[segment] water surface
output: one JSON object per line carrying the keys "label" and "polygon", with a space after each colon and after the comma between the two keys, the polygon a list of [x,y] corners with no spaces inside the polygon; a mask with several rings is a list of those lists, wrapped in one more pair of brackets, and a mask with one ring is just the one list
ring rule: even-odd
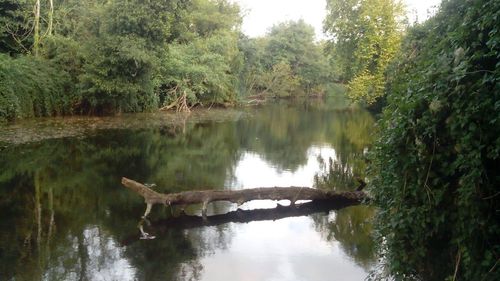
{"label": "water surface", "polygon": [[[355,177],[364,177],[364,155],[369,144],[373,121],[368,113],[360,109],[339,107],[335,100],[326,103],[321,101],[272,104],[253,109],[203,112],[187,117],[158,114],[128,115],[110,118],[75,118],[41,119],[0,127],[0,140],[3,144],[0,153],[0,280],[301,280],[363,280],[374,264],[373,243],[370,237],[372,209],[361,205],[307,216],[243,223],[229,223],[215,226],[190,228],[174,227],[155,228],[155,221],[179,215],[180,210],[156,206],[151,215],[151,225],[143,223],[143,229],[157,238],[150,240],[140,240],[139,219],[145,206],[139,197],[120,186],[120,178],[124,176],[146,183],[156,183],[156,191],[167,192],[201,189],[235,189],[292,185],[351,191],[356,185]],[[237,205],[218,203],[209,206],[209,216],[236,210]],[[242,209],[275,208],[276,202],[257,201],[243,204]],[[186,207],[187,214],[200,214],[200,205]]]}

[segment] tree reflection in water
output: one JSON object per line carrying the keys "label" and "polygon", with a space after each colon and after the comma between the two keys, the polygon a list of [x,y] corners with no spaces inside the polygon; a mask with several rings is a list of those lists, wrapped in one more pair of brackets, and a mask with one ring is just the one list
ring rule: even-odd
{"label": "tree reflection in water", "polygon": [[[137,215],[143,207],[141,200],[134,195],[124,191],[116,179],[125,174],[164,186],[163,192],[192,188],[206,188],[224,186],[224,180],[236,158],[235,147],[225,140],[235,128],[232,124],[221,125],[216,128],[208,128],[202,125],[191,124],[186,134],[168,135],[161,129],[134,131],[110,131],[85,139],[57,139],[31,144],[9,147],[3,151],[0,166],[0,274],[3,278],[21,280],[98,280],[102,277],[115,279],[115,268],[124,273],[118,280],[134,280],[135,275],[141,280],[172,279],[177,273],[180,263],[195,260],[199,250],[191,244],[198,238],[191,238],[178,230],[167,233],[165,239],[121,249],[116,241],[137,227]],[[206,171],[195,176],[187,176],[194,171]],[[201,157],[210,162],[197,161]],[[164,209],[165,214],[171,213]]]}
{"label": "tree reflection in water", "polygon": [[343,251],[352,258],[359,265],[368,271],[372,268],[376,261],[375,252],[375,245],[371,235],[372,226],[371,221],[375,212],[372,207],[364,206],[353,206],[334,212],[329,216],[313,215],[312,217],[315,223],[316,227],[322,234],[325,239],[329,241],[338,241]]}
{"label": "tree reflection in water", "polygon": [[[366,167],[365,154],[372,141],[373,120],[367,111],[362,114],[351,114],[347,113],[348,117],[334,120],[335,136],[331,141],[337,153],[336,157],[327,159],[319,158],[322,170],[315,175],[315,187],[325,189],[331,189],[339,191],[354,190],[359,184],[359,179],[364,180]],[[335,212],[328,216],[313,215],[312,217],[318,229],[328,241],[338,241],[345,253],[352,257],[357,264],[368,270],[375,264],[374,241],[371,236],[372,227],[371,223],[374,215],[374,208],[367,206],[353,206]]]}
{"label": "tree reflection in water", "polygon": [[[119,178],[126,176],[143,182],[156,183],[160,192],[170,192],[194,189],[227,188],[236,181],[234,172],[244,153],[257,155],[276,170],[293,174],[310,159],[308,152],[315,144],[334,148],[337,164],[330,172],[327,167],[316,176],[316,185],[323,189],[329,177],[338,188],[351,188],[354,176],[364,177],[363,154],[370,141],[369,133],[373,120],[368,113],[355,109],[335,109],[322,103],[313,104],[305,102],[297,105],[277,104],[246,111],[252,118],[232,119],[205,119],[201,122],[187,122],[173,126],[156,122],[154,126],[137,128],[128,125],[122,130],[114,122],[111,130],[94,132],[92,136],[57,138],[19,145],[9,145],[0,152],[0,280],[203,280],[203,258],[230,247],[239,230],[232,224],[193,229],[167,229],[161,233],[161,239],[144,240],[125,246],[119,243],[132,233],[137,233],[137,218],[143,212],[144,204],[136,195],[125,191],[119,184]],[[362,207],[337,211],[334,216],[312,215],[316,229],[329,241],[340,241],[343,250],[366,269],[370,263],[371,240],[367,239],[370,228],[366,223],[373,211]],[[179,211],[166,208],[156,208],[150,219],[166,218]],[[234,207],[226,205],[213,205],[212,212],[225,213]],[[192,214],[200,213],[200,206],[189,206],[185,212]],[[59,125],[54,126],[54,132],[60,133]]]}

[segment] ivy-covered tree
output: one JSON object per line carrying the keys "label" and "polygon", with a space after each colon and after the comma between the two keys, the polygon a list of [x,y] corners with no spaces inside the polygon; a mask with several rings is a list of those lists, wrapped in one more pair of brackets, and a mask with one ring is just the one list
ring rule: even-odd
{"label": "ivy-covered tree", "polygon": [[290,65],[286,62],[282,61],[277,63],[273,65],[271,70],[266,72],[261,76],[262,82],[264,89],[264,93],[269,93],[277,97],[286,97],[290,96],[296,92],[300,84],[300,80],[297,75],[294,74],[292,69]]}
{"label": "ivy-covered tree", "polygon": [[499,280],[500,232],[499,194],[500,176],[498,169],[500,162],[500,60],[500,2],[484,0],[451,0],[443,2],[438,13],[424,24],[411,29],[405,41],[401,52],[391,67],[387,90],[387,105],[380,123],[380,136],[373,153],[371,168],[371,193],[379,209],[376,227],[379,240],[388,271],[396,280]]}
{"label": "ivy-covered tree", "polygon": [[232,62],[239,53],[239,51],[236,47],[236,38],[234,34],[226,33],[220,33],[207,38],[202,38],[196,39],[189,43],[183,44],[173,44],[169,46],[169,50],[165,57],[162,67],[162,86],[160,94],[161,103],[168,108],[175,108],[186,110],[188,105],[192,106],[199,103],[204,104],[224,104],[235,100],[236,90],[235,85],[235,78],[233,74]]}

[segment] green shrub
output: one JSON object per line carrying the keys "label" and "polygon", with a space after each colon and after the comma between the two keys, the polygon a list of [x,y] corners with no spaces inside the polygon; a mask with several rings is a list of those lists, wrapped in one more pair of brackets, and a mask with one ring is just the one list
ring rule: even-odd
{"label": "green shrub", "polygon": [[500,178],[500,78],[500,2],[483,0],[452,0],[443,2],[439,13],[423,25],[414,28],[407,37],[401,54],[393,66],[389,76],[387,97],[388,105],[380,122],[380,136],[372,156],[371,175],[372,179],[371,188],[375,203],[381,208],[376,223],[383,254],[390,272],[397,280],[499,280],[500,232],[499,194]]}
{"label": "green shrub", "polygon": [[75,102],[76,97],[72,94],[67,94],[72,92],[68,76],[52,67],[49,62],[43,59],[30,56],[22,56],[15,59],[4,54],[0,54],[0,121],[39,116],[51,116],[71,113],[72,106]]}

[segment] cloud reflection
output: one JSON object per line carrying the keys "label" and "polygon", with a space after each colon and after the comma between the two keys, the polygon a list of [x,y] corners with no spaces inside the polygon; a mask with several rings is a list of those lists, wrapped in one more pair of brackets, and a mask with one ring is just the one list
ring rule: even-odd
{"label": "cloud reflection", "polygon": [[[231,224],[232,242],[226,249],[217,249],[212,255],[203,257],[200,261],[203,268],[200,280],[209,281],[232,280],[284,280],[288,281],[301,280],[325,280],[335,276],[342,280],[363,280],[367,274],[365,270],[354,263],[345,255],[337,241],[327,242],[313,226],[314,221],[309,217],[296,217],[273,221],[252,222],[247,224]],[[294,171],[281,169],[265,160],[258,154],[250,152],[245,152],[236,166],[233,180],[227,186],[239,188],[282,186],[306,186],[311,187],[314,181],[314,177],[321,169],[320,159],[336,159],[336,154],[334,148],[326,145],[312,145],[307,152],[307,163],[300,166]],[[272,208],[276,206],[276,202],[261,200],[249,202],[244,205],[244,209],[267,208]]]}
{"label": "cloud reflection", "polygon": [[312,221],[309,217],[300,217],[298,218],[290,218],[272,222],[254,222],[244,225],[233,225],[235,235],[230,246],[225,250],[217,250],[213,255],[202,258],[200,261],[203,266],[203,273],[200,280],[210,281],[231,280],[285,280],[289,281],[300,280],[326,280],[335,275],[341,280],[363,280],[367,274],[363,269],[350,261],[341,250],[338,242],[327,242],[311,227]]}
{"label": "cloud reflection", "polygon": [[279,186],[283,187],[294,186],[301,186],[312,187],[315,174],[321,169],[320,164],[317,158],[322,157],[323,159],[336,158],[335,150],[327,145],[316,145],[310,147],[307,152],[307,163],[299,167],[295,170],[284,170],[262,158],[258,153],[248,152],[243,153],[240,161],[236,164],[235,173],[235,178],[228,186],[239,188],[264,187],[270,187]]}

